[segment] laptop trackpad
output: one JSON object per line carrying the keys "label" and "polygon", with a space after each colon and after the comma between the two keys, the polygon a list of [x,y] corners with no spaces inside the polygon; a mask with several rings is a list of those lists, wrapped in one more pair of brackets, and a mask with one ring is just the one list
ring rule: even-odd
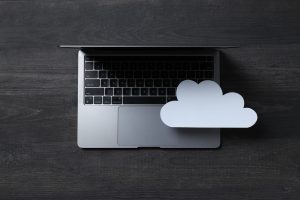
{"label": "laptop trackpad", "polygon": [[167,126],[163,124],[160,118],[160,112],[161,106],[119,106],[118,123],[118,144],[124,146],[150,147],[169,146],[173,146],[178,144],[178,137],[176,129]]}

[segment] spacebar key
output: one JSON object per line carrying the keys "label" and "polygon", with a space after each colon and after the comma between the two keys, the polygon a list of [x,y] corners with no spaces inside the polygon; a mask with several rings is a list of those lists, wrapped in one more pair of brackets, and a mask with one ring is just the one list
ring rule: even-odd
{"label": "spacebar key", "polygon": [[123,97],[123,104],[165,104],[166,102],[166,98],[164,97]]}

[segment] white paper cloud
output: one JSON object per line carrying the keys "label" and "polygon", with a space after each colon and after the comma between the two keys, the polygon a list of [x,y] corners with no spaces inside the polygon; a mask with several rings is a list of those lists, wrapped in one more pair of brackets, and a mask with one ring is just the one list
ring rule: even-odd
{"label": "white paper cloud", "polygon": [[172,127],[207,128],[248,128],[255,124],[257,120],[257,115],[255,111],[249,108],[244,108],[244,100],[242,96],[237,93],[231,92],[223,95],[222,90],[216,82],[208,80],[203,81],[198,84],[196,82],[189,80],[185,80],[180,83],[177,89],[176,93],[178,101],[173,101],[169,102],[163,106],[160,112],[161,120],[168,126]]}

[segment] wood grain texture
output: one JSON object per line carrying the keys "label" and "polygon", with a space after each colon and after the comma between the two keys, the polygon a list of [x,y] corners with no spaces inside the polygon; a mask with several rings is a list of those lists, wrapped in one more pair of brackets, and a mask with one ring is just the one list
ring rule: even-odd
{"label": "wood grain texture", "polygon": [[[300,199],[300,122],[300,22],[300,2],[296,0],[283,1],[279,0],[228,1],[222,0],[187,1],[139,0],[106,0],[100,1],[62,0],[0,0],[0,164],[0,199],[178,199],[204,199],[208,200],[223,199],[261,199],[265,200],[284,199]],[[241,45],[240,49],[227,49],[222,51],[221,83],[225,92],[233,91],[238,92],[245,97],[247,106],[252,107],[258,112],[259,121],[252,129],[222,129],[223,141],[222,148],[217,150],[163,150],[153,149],[131,150],[81,150],[76,146],[77,64],[76,51],[56,48],[60,44],[113,44],[232,45]]]}

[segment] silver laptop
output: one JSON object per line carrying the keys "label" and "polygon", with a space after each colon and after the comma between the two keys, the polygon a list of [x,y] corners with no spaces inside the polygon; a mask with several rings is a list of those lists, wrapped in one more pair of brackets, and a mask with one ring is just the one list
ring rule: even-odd
{"label": "silver laptop", "polygon": [[169,101],[176,100],[176,88],[181,81],[188,79],[200,82],[207,79],[219,82],[220,55],[217,49],[213,47],[177,46],[92,46],[60,45],[64,47],[79,48],[78,59],[78,146],[82,148],[142,148],[146,147],[169,148],[218,148],[220,144],[220,129],[182,128],[171,128],[162,123],[160,116],[160,108]]}

